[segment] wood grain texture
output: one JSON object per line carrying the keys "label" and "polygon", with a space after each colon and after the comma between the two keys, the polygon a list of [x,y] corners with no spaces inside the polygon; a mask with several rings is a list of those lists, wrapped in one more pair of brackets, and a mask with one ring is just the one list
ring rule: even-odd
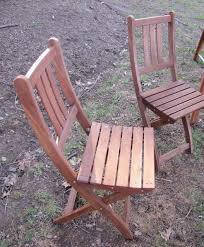
{"label": "wood grain texture", "polygon": [[[192,114],[190,122],[191,124],[195,124],[198,120],[199,116],[199,111],[194,111]],[[204,76],[203,74],[200,84],[200,92],[203,96],[204,94]]]}
{"label": "wood grain texture", "polygon": [[186,152],[191,153],[193,152],[193,144],[192,133],[190,123],[189,116],[184,116],[186,117],[182,117],[182,121],[184,128],[185,138],[187,143],[189,143],[189,150]]}
{"label": "wood grain texture", "polygon": [[157,108],[160,110],[163,111],[170,109],[175,106],[179,105],[186,102],[199,96],[200,96],[200,93],[196,91],[197,92],[194,92],[190,94],[184,96],[180,98],[174,100],[170,102],[163,104]]}
{"label": "wood grain texture", "polygon": [[143,153],[143,128],[139,127],[138,128],[134,127],[133,130],[133,137],[131,155],[131,164],[130,177],[130,181],[129,186],[135,188],[141,188],[142,186],[142,175]]}
{"label": "wood grain texture", "polygon": [[45,91],[48,99],[49,99],[50,105],[52,108],[58,121],[63,128],[65,122],[65,118],[61,110],[54,94],[51,86],[46,73],[44,70],[41,75],[42,81],[44,88]]}
{"label": "wood grain texture", "polygon": [[53,109],[47,94],[44,87],[42,78],[40,76],[40,80],[36,83],[36,88],[44,106],[55,129],[58,135],[59,137],[62,131],[62,127]]}
{"label": "wood grain texture", "polygon": [[154,95],[167,90],[183,84],[185,83],[184,81],[180,80],[179,81],[173,82],[169,82],[161,86],[157,87],[153,89],[147,90],[149,91],[144,92],[140,95],[142,95],[142,97],[146,98],[150,96]]}
{"label": "wood grain texture", "polygon": [[70,109],[68,116],[65,123],[61,134],[59,138],[59,142],[58,145],[61,150],[64,150],[64,146],[66,141],[70,135],[71,131],[71,128],[73,124],[76,119],[77,111],[77,109],[75,105],[73,105]]}
{"label": "wood grain texture", "polygon": [[119,159],[119,153],[121,141],[122,127],[120,126],[113,126],[110,140],[108,155],[107,160],[104,176],[103,184],[113,186],[115,185],[117,170],[118,163]]}
{"label": "wood grain texture", "polygon": [[129,171],[131,152],[132,133],[132,128],[130,127],[123,127],[122,134],[121,144],[119,160],[117,176],[116,185],[118,186],[122,186],[127,187],[129,184]]}
{"label": "wood grain texture", "polygon": [[93,122],[91,128],[87,144],[85,150],[84,155],[83,153],[82,161],[78,175],[78,179],[79,181],[88,182],[89,180],[90,175],[94,160],[99,137],[101,128],[101,124],[99,123]]}
{"label": "wood grain texture", "polygon": [[166,15],[162,16],[158,16],[146,18],[136,19],[135,18],[133,23],[135,27],[137,27],[145,25],[152,25],[162,23],[167,23],[171,21],[171,16],[169,15]]}
{"label": "wood grain texture", "polygon": [[144,128],[144,154],[143,173],[143,188],[155,187],[155,176],[154,157],[154,143],[153,128]]}
{"label": "wood grain texture", "polygon": [[157,48],[157,55],[158,63],[162,63],[164,62],[162,54],[163,53],[162,32],[162,26],[161,24],[157,24],[156,27],[156,32]]}
{"label": "wood grain texture", "polygon": [[67,118],[67,116],[68,112],[66,107],[65,106],[62,98],[60,94],[60,92],[57,86],[56,81],[54,77],[53,72],[52,73],[51,69],[49,65],[48,67],[46,67],[45,71],[50,82],[50,85],[52,89],[56,99],[59,105],[60,109],[63,114],[65,119]]}
{"label": "wood grain texture", "polygon": [[204,30],[203,30],[199,41],[194,55],[193,60],[196,61],[198,60],[198,56],[202,49],[203,49],[204,45]]}
{"label": "wood grain texture", "polygon": [[170,115],[179,111],[182,109],[185,109],[196,104],[200,102],[204,102],[204,96],[200,96],[202,95],[199,96],[195,98],[193,98],[187,101],[182,103],[182,106],[181,104],[177,104],[177,105],[167,110],[165,110],[165,113],[169,115]]}
{"label": "wood grain texture", "polygon": [[187,89],[181,91],[173,94],[171,95],[169,95],[161,99],[156,100],[153,102],[151,102],[154,107],[157,107],[169,102],[187,95],[195,92],[195,89],[191,88],[187,88]]}
{"label": "wood grain texture", "polygon": [[179,85],[173,88],[168,89],[164,91],[148,97],[149,98],[147,98],[149,102],[153,102],[157,100],[159,100],[175,93],[177,93],[184,90],[185,89],[187,89],[191,87],[185,84],[181,84],[183,85]]}
{"label": "wood grain texture", "polygon": [[150,43],[151,59],[151,64],[156,64],[158,63],[157,58],[157,49],[156,44],[157,46],[156,39],[156,31],[155,27],[156,29],[155,25],[150,25]]}
{"label": "wood grain texture", "polygon": [[200,109],[204,108],[204,101],[200,102],[199,102],[191,106],[184,109],[182,109],[179,111],[175,113],[171,114],[171,117],[175,119],[182,118],[182,117],[191,113],[196,110],[200,110]]}
{"label": "wood grain texture", "polygon": [[101,131],[99,141],[96,150],[93,167],[91,174],[90,183],[92,184],[96,183],[101,184],[102,182],[103,171],[104,171],[106,161],[106,157],[108,152],[108,148],[110,136],[111,128],[106,124],[102,124],[101,127]]}
{"label": "wood grain texture", "polygon": [[150,66],[151,62],[150,54],[149,41],[150,33],[150,29],[149,25],[145,26],[142,26],[143,30],[142,28],[143,34],[143,39],[144,55],[144,62],[145,66]]}

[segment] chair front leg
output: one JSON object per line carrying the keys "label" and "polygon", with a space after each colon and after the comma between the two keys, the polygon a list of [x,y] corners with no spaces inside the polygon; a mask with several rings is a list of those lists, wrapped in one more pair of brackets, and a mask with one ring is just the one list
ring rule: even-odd
{"label": "chair front leg", "polygon": [[186,117],[182,117],[182,119],[184,130],[186,142],[189,143],[189,149],[187,151],[188,153],[192,153],[193,151],[193,145],[192,134],[189,118],[189,116],[184,116]]}

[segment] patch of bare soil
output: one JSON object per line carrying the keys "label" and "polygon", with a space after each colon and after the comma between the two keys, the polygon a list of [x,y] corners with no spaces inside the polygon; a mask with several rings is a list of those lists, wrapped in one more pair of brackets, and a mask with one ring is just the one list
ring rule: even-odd
{"label": "patch of bare soil", "polygon": [[[53,167],[40,148],[24,116],[15,94],[12,81],[19,73],[25,74],[33,62],[46,47],[48,38],[54,36],[60,39],[70,76],[78,95],[82,95],[82,102],[90,118],[118,124],[140,125],[141,121],[137,106],[131,77],[127,47],[127,29],[126,16],[132,14],[136,17],[140,17],[164,14],[173,8],[177,14],[177,62],[179,66],[179,77],[187,80],[197,88],[202,68],[191,60],[193,50],[200,35],[203,24],[203,17],[201,11],[204,7],[202,1],[154,1],[130,1],[94,0],[80,1],[68,0],[30,1],[9,1],[1,0],[0,5],[0,26],[14,23],[18,26],[0,28],[0,109],[0,185],[2,189],[0,205],[0,247],[15,246],[102,246],[106,247],[119,246],[203,246],[204,240],[204,178],[203,170],[204,116],[202,112],[200,121],[193,131],[195,146],[194,155],[184,154],[173,159],[161,168],[156,180],[156,188],[154,192],[148,195],[136,196],[132,197],[131,227],[134,234],[134,241],[125,241],[115,228],[100,215],[94,213],[68,224],[60,226],[53,225],[51,219],[60,213],[63,208],[70,189],[65,186],[63,179]],[[174,126],[167,126],[156,131],[158,148],[163,152],[180,143],[183,137],[180,123]],[[76,151],[78,157],[73,157],[71,161],[74,167],[78,162],[85,142],[74,131],[73,142],[66,147],[67,155]],[[144,87],[152,86],[152,78],[144,78]],[[85,202],[79,198],[76,204],[81,205]],[[120,204],[115,209],[120,210]]]}

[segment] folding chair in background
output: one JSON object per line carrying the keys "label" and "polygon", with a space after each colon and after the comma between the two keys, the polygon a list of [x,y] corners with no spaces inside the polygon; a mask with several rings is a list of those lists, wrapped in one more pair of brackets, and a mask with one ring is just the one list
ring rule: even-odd
{"label": "folding chair in background", "polygon": [[[163,16],[150,17],[150,18],[135,19],[131,16],[128,17],[128,28],[129,50],[132,74],[137,98],[140,111],[144,126],[159,127],[166,124],[173,124],[180,119],[182,120],[185,136],[186,143],[185,143],[170,151],[160,156],[159,163],[161,164],[178,154],[179,154],[185,151],[189,152],[193,152],[193,147],[191,129],[189,118],[189,115],[194,111],[204,107],[204,96],[199,92],[189,86],[182,80],[177,80],[176,67],[175,40],[174,41],[175,33],[175,15],[173,11],[168,14]],[[148,90],[144,92],[141,84],[140,75],[161,70],[163,69],[170,69],[171,75],[171,81],[153,89]],[[136,29],[140,29],[142,32],[144,59],[144,61],[139,67],[137,57],[142,52],[138,53],[136,45],[136,37],[135,33]],[[168,30],[167,34],[168,38],[168,54],[167,58],[164,57],[163,34],[162,26],[167,26]],[[153,111],[158,117],[155,121],[151,122],[147,114],[147,108]]]}
{"label": "folding chair in background", "polygon": [[[200,58],[200,59],[204,64],[204,58],[200,53],[204,47],[204,29],[202,33],[196,49],[193,59],[194,61],[198,62],[198,58]],[[195,124],[198,120],[199,116],[199,111],[195,111],[192,113],[191,120],[191,124]],[[201,94],[204,94],[204,76],[203,74],[201,79],[200,86],[200,90]]]}
{"label": "folding chair in background", "polygon": [[198,59],[199,57],[204,64],[204,58],[200,53],[204,47],[204,29],[202,33],[196,49],[193,59],[194,61],[198,61]]}
{"label": "folding chair in background", "polygon": [[[55,38],[50,38],[48,47],[40,56],[25,76],[21,75],[16,78],[14,83],[17,94],[27,117],[41,145],[56,167],[65,179],[72,187],[64,213],[53,221],[58,224],[64,223],[96,210],[100,212],[110,220],[123,235],[126,239],[132,239],[133,237],[128,225],[128,218],[130,203],[130,195],[137,194],[141,194],[152,191],[155,186],[154,147],[154,142],[153,129],[148,127],[131,127],[110,125],[103,123],[89,122],[74,91],[65,67],[64,61],[59,41]],[[77,120],[87,134],[87,142],[83,156],[79,172],[74,171],[70,165],[69,161],[64,157],[64,146],[70,134],[72,125]],[[122,217],[116,214],[110,205],[125,198],[124,216]],[[74,208],[77,192],[87,201],[87,204],[77,209]],[[110,194],[103,197],[97,196],[94,189],[102,189],[108,191]],[[64,97],[70,106],[68,108],[64,101]],[[41,110],[40,104],[44,105],[44,110]],[[43,116],[46,111],[49,117]],[[52,125],[47,124],[49,118]],[[55,131],[55,135],[52,133],[53,127]]]}

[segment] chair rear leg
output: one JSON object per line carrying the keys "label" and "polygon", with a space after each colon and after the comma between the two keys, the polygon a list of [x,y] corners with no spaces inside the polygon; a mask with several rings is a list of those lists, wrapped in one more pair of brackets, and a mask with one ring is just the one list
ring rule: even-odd
{"label": "chair rear leg", "polygon": [[192,153],[193,151],[193,145],[192,134],[189,118],[189,116],[186,116],[182,118],[182,120],[184,128],[186,142],[189,143],[189,149],[187,151],[188,153]]}
{"label": "chair rear leg", "polygon": [[[147,127],[151,127],[151,122],[147,114],[147,107],[142,103],[144,102],[140,102],[139,105],[139,107],[143,123],[144,126]],[[155,152],[154,150],[155,156],[155,171],[158,172],[159,168],[159,155],[156,145],[155,148]]]}

